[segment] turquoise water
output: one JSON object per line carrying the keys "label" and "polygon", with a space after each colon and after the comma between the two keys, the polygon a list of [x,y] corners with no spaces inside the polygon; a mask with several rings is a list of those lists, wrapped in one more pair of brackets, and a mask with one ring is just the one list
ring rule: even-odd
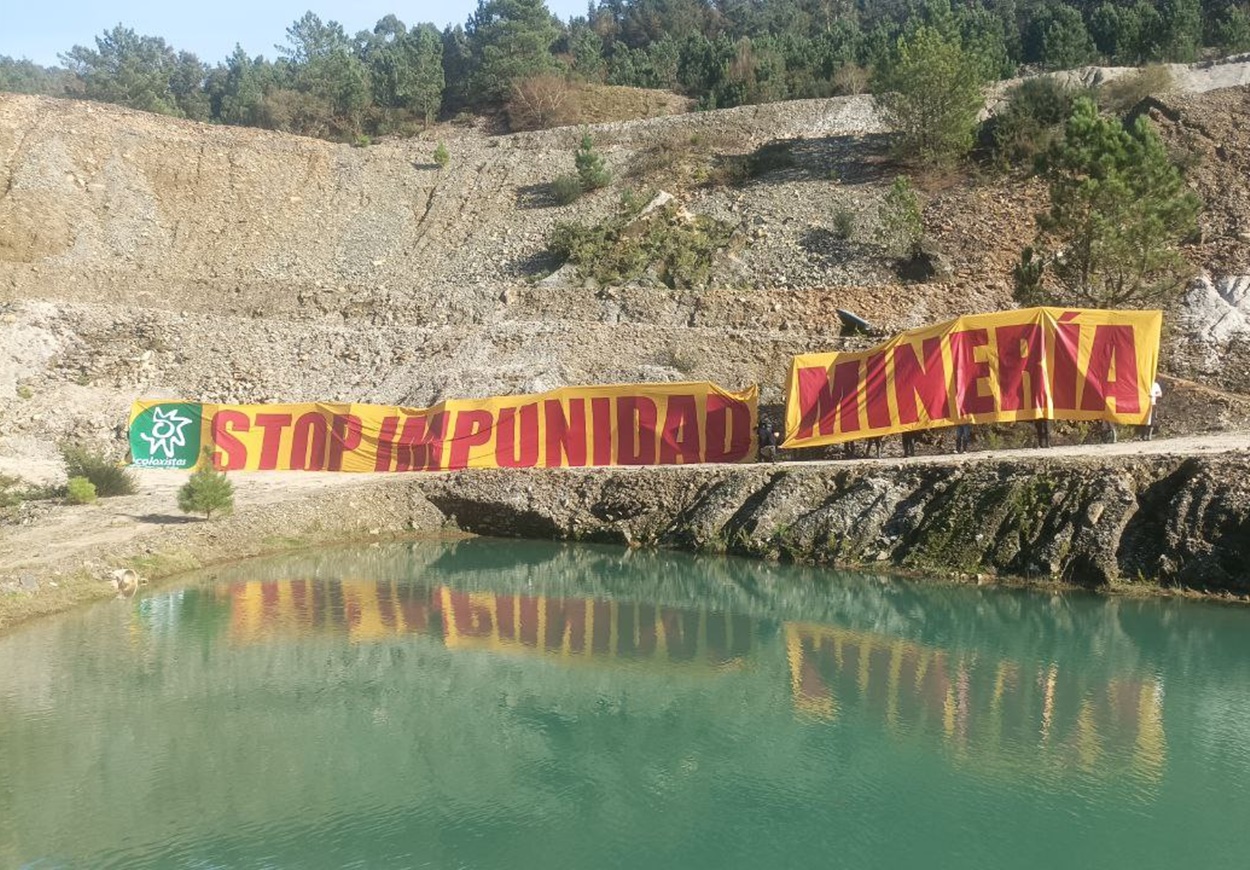
{"label": "turquoise water", "polygon": [[186,585],[73,613],[0,637],[0,867],[236,868],[381,867],[485,868],[980,867],[1245,867],[1250,858],[1250,610],[1189,602],[1115,600],[911,583],[744,561],[524,542],[475,540],[338,551],[243,564],[193,577]]}

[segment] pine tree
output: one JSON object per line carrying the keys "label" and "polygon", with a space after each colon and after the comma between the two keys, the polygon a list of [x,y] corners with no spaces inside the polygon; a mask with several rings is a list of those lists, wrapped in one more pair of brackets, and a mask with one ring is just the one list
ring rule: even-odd
{"label": "pine tree", "polygon": [[1146,118],[1141,116],[1128,130],[1116,118],[1100,116],[1093,102],[1084,98],[1077,101],[1065,127],[1064,138],[1053,145],[1040,165],[1050,182],[1051,211],[1038,217],[1042,241],[1050,246],[1049,269],[1065,290],[1058,301],[1102,307],[1154,301],[1177,290],[1187,277],[1186,266],[1175,246],[1195,229],[1201,201],[1186,189],[1182,175],[1171,162],[1162,142]]}
{"label": "pine tree", "polygon": [[594,190],[607,186],[611,181],[611,172],[607,169],[603,156],[594,150],[592,136],[587,132],[583,132],[579,148],[575,154],[575,165],[578,178],[584,191]]}
{"label": "pine tree", "polygon": [[875,90],[878,105],[899,135],[898,148],[900,155],[927,163],[944,163],[960,158],[970,150],[979,112],[983,104],[980,82],[980,60],[963,49],[956,38],[947,38],[934,28],[920,26],[910,38],[900,37],[894,59],[878,78]]}
{"label": "pine tree", "polygon": [[227,515],[233,511],[234,489],[224,472],[218,472],[213,469],[211,459],[206,455],[198,470],[194,472],[177,494],[177,501],[180,510],[185,513],[203,513],[207,519],[211,519],[212,514]]}

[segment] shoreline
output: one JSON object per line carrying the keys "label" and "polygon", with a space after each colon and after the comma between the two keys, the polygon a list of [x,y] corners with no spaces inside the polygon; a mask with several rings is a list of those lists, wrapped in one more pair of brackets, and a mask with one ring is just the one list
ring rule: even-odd
{"label": "shoreline", "polygon": [[239,493],[235,514],[209,522],[173,515],[171,494],[185,475],[145,472],[140,495],[84,508],[56,508],[10,541],[6,553],[45,533],[37,558],[0,560],[0,633],[22,623],[116,594],[107,581],[112,569],[131,567],[153,584],[202,567],[325,546],[476,535],[595,542],[802,563],[942,582],[988,584],[1225,601],[1250,601],[1250,449],[1236,446],[1215,452],[1103,453],[1016,451],[914,459],[578,470],[481,470],[411,475],[235,475]]}

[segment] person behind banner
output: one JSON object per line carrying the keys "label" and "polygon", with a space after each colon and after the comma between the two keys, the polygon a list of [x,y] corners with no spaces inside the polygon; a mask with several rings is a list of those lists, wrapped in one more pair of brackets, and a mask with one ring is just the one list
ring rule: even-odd
{"label": "person behind banner", "polygon": [[919,439],[921,433],[914,431],[902,432],[902,445],[904,457],[914,457],[916,454],[916,443]]}
{"label": "person behind banner", "polygon": [[780,440],[780,435],[775,426],[761,413],[757,427],[758,445],[758,461],[765,461],[766,455],[770,462],[777,463]]}
{"label": "person behind banner", "polygon": [[964,453],[970,449],[972,437],[972,426],[968,423],[957,424],[955,431],[955,451],[960,454]]}
{"label": "person behind banner", "polygon": [[1049,419],[1045,418],[1040,418],[1034,421],[1034,425],[1037,442],[1037,447],[1043,449],[1049,449],[1051,445],[1050,443],[1051,423]]}
{"label": "person behind banner", "polygon": [[1157,380],[1153,382],[1150,393],[1150,405],[1147,418],[1144,424],[1138,426],[1138,440],[1144,441],[1148,441],[1152,440],[1155,420],[1154,419],[1157,402],[1162,395],[1162,390]]}

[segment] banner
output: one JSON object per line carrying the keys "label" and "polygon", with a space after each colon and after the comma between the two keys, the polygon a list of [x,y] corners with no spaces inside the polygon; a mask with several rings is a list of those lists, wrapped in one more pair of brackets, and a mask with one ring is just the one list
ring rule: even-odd
{"label": "banner", "polygon": [[141,400],[132,405],[129,435],[132,463],[138,467],[194,468],[207,448],[218,470],[287,470],[369,472],[435,471],[467,468],[576,467],[618,465],[662,465],[709,462],[740,462],[754,459],[756,450],[757,389],[729,393],[708,382],[574,387],[538,394],[470,400],[450,400],[427,409],[341,403],[262,405],[215,405],[181,401]]}
{"label": "banner", "polygon": [[1035,308],[961,317],[945,323],[904,332],[878,347],[863,352],[811,354],[793,357],[787,383],[785,447],[818,446],[883,435],[958,424],[1025,421],[1038,419],[1103,420],[1127,424],[1144,423],[1150,414],[1152,385],[1156,375],[1162,316],[1160,311],[1071,310],[1059,308]]}

